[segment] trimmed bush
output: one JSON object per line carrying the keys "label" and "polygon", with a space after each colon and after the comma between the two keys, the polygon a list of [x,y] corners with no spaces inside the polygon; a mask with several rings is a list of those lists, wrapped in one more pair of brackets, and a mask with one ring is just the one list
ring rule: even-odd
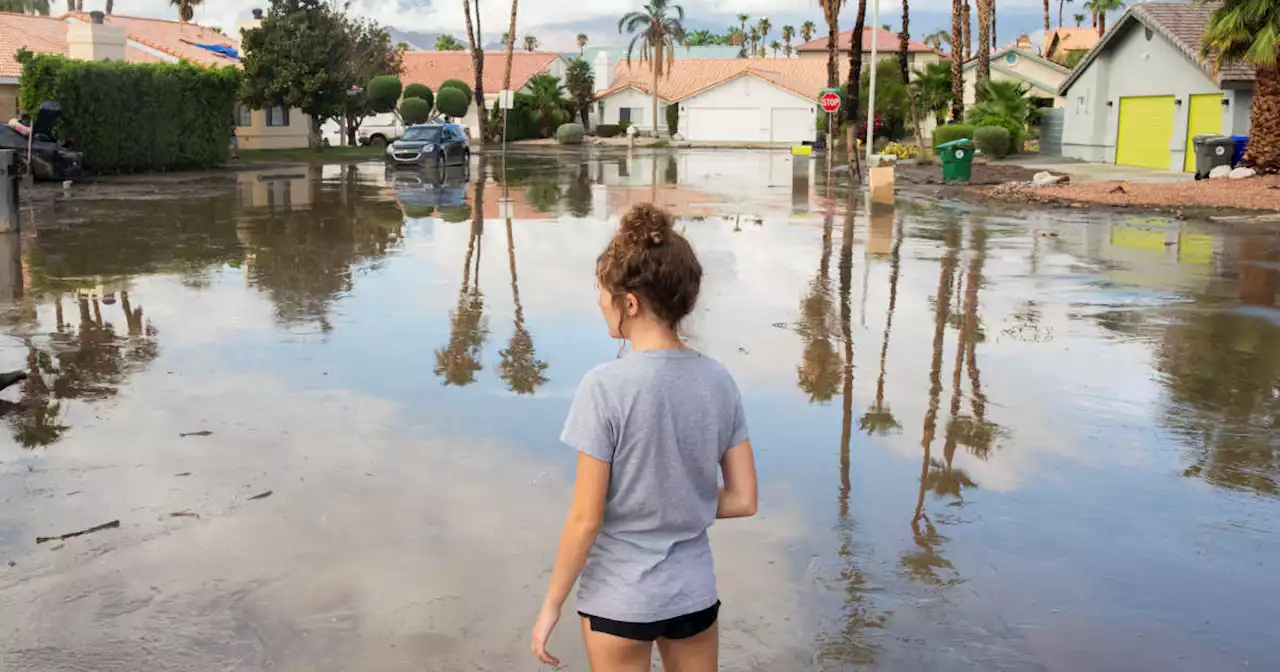
{"label": "trimmed bush", "polygon": [[402,85],[400,79],[395,75],[382,75],[372,79],[366,89],[366,95],[369,109],[376,113],[385,113],[394,110],[402,92]]}
{"label": "trimmed bush", "polygon": [[415,97],[410,97],[403,100],[400,107],[400,115],[405,124],[419,124],[424,123],[430,119],[431,113],[431,106],[425,100]]}
{"label": "trimmed bush", "polygon": [[437,96],[437,108],[441,113],[450,117],[459,118],[465,116],[468,110],[470,101],[461,90],[454,88],[441,88]]}
{"label": "trimmed bush", "polygon": [[404,88],[403,96],[405,99],[412,98],[417,98],[426,102],[429,107],[433,108],[435,104],[435,95],[429,86],[422,84],[410,84]]}
{"label": "trimmed bush", "polygon": [[678,104],[672,104],[667,106],[666,111],[666,121],[668,128],[668,134],[672,136],[678,134],[679,114]]}
{"label": "trimmed bush", "polygon": [[605,138],[617,137],[621,132],[619,126],[615,124],[597,124],[595,132],[598,137]]}
{"label": "trimmed bush", "polygon": [[938,127],[934,130],[932,140],[935,151],[938,146],[944,143],[959,139],[972,139],[976,127],[966,124],[949,124]]}
{"label": "trimmed bush", "polygon": [[1009,130],[1001,126],[983,126],[975,129],[973,136],[975,147],[985,155],[994,158],[1003,158],[1009,154],[1012,140]]}
{"label": "trimmed bush", "polygon": [[23,65],[19,94],[22,109],[33,115],[42,101],[58,100],[64,112],[52,131],[56,137],[73,141],[75,149],[85,152],[85,171],[92,173],[114,173],[206,168],[225,164],[228,156],[241,73],[235,68],[205,68],[187,63],[129,63],[118,61],[84,61],[20,51],[17,58]]}
{"label": "trimmed bush", "polygon": [[472,89],[467,83],[457,79],[447,79],[440,86],[441,90],[448,88],[454,88],[462,91],[464,95],[467,99],[471,99],[474,97],[474,93]]}
{"label": "trimmed bush", "polygon": [[582,144],[585,135],[585,131],[581,125],[576,123],[565,123],[560,125],[555,134],[556,139],[559,144],[572,145],[578,145]]}

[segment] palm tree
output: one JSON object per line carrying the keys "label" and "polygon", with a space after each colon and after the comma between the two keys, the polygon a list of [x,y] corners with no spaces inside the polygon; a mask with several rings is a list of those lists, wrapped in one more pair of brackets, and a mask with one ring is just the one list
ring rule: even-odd
{"label": "palm tree", "polygon": [[800,34],[804,42],[808,42],[812,40],[816,27],[813,21],[806,21],[801,25]]}
{"label": "palm tree", "polygon": [[41,15],[45,16],[49,15],[51,10],[49,0],[0,0],[0,11],[6,12]]}
{"label": "palm tree", "polygon": [[[518,0],[512,0],[508,31],[503,34],[502,42],[506,48],[506,56],[502,90],[510,90],[514,47],[518,4]],[[502,116],[503,129],[505,134],[508,110],[502,109]]]}
{"label": "palm tree", "polygon": [[776,39],[769,44],[769,48],[773,51],[774,58],[777,58],[782,46]]}
{"label": "palm tree", "polygon": [[1050,15],[1050,4],[1049,0],[1043,0],[1042,4],[1043,6],[1043,28],[1046,35],[1047,35],[1051,32]]}
{"label": "palm tree", "polygon": [[761,38],[758,27],[754,27],[750,29],[749,37],[750,47],[749,51],[752,58],[756,57],[758,52],[758,46]]}
{"label": "palm tree", "polygon": [[923,38],[923,43],[927,46],[940,51],[944,45],[949,48],[952,43],[951,33],[941,29],[928,35]]}
{"label": "palm tree", "polygon": [[978,0],[978,26],[979,30],[978,63],[976,77],[976,81],[979,85],[990,78],[990,57],[991,51],[990,24],[993,13],[990,0]]}
{"label": "palm tree", "polygon": [[795,35],[794,27],[789,25],[784,25],[781,29],[781,35],[784,45],[784,52],[788,58],[790,57],[791,51],[791,41]]}
{"label": "palm tree", "polygon": [[705,29],[694,31],[688,35],[687,46],[708,46],[716,44],[718,39],[716,35],[710,31]]}
{"label": "palm tree", "polygon": [[584,33],[579,33],[576,37],[576,42],[579,48],[580,52],[580,56],[584,54],[586,46],[588,42],[588,36]]}
{"label": "palm tree", "polygon": [[105,14],[109,15],[113,14],[114,4],[114,0],[106,0],[105,7]]}
{"label": "palm tree", "polygon": [[[963,53],[959,46],[953,44],[951,63],[951,70],[953,98],[951,104],[952,118],[958,121],[963,119],[964,109],[963,97],[964,93],[963,64]],[[952,0],[952,36],[963,35],[966,29],[963,19],[963,0]]]}
{"label": "palm tree", "polygon": [[566,87],[570,95],[576,101],[582,123],[584,128],[590,128],[589,119],[590,102],[594,94],[594,78],[592,66],[580,57],[570,60],[566,73]]}
{"label": "palm tree", "polygon": [[739,28],[742,32],[745,36],[747,32],[746,27],[747,23],[750,19],[750,15],[743,13],[739,13],[736,18],[739,20],[740,24]]}
{"label": "palm tree", "polygon": [[763,17],[756,23],[759,30],[761,42],[768,39],[768,35],[772,27],[771,21],[767,17]]}
{"label": "palm tree", "polygon": [[970,8],[970,4],[969,0],[963,0],[962,14],[963,28],[963,44],[964,58],[967,62],[971,57],[971,31]]}
{"label": "palm tree", "polygon": [[[169,4],[174,7],[178,8],[180,22],[186,23],[193,21],[195,8],[203,4],[203,0],[169,0]],[[82,9],[82,5],[78,2],[77,10]]]}
{"label": "palm tree", "polygon": [[904,85],[909,85],[910,79],[909,80],[910,73],[909,64],[910,56],[909,49],[910,45],[909,34],[909,0],[903,0],[902,15],[902,28],[899,34],[899,52],[898,57],[901,76]]}
{"label": "palm tree", "polygon": [[1075,23],[1075,27],[1079,28],[1082,24],[1087,15],[1080,13],[1073,14],[1073,19]]}
{"label": "palm tree", "polygon": [[460,51],[465,48],[463,44],[451,35],[443,34],[437,38],[434,46],[436,51]]}
{"label": "palm tree", "polygon": [[[469,0],[461,0],[464,6],[465,22],[469,47],[471,52],[473,72],[475,81],[473,89],[476,105],[478,119],[483,119],[486,108],[483,87],[483,74],[484,56],[483,47],[480,41],[482,34],[480,22],[479,0],[475,0],[475,18],[473,23],[471,4]],[[482,144],[489,140],[488,124],[479,123]],[[514,29],[510,32],[514,36]]]}
{"label": "palm tree", "polygon": [[561,107],[566,92],[558,77],[546,73],[542,73],[532,77],[527,84],[532,100],[531,105],[535,121],[539,121],[542,137],[549,137],[549,126],[553,116]]}
{"label": "palm tree", "polygon": [[[858,4],[853,27],[848,73],[845,87],[848,99],[848,107],[845,111],[847,141],[846,146],[850,154],[855,157],[852,163],[856,163],[858,155],[855,137],[857,130],[857,120],[861,112],[859,101],[861,88],[860,81],[862,65],[863,36],[866,17],[867,0],[858,0]],[[834,34],[831,38],[832,57],[834,58],[835,40]],[[837,0],[842,5],[844,0]],[[824,0],[829,3],[833,0]]]}
{"label": "palm tree", "polygon": [[789,58],[792,56],[793,50],[792,46],[790,44],[786,44],[783,48],[784,57]]}
{"label": "palm tree", "polygon": [[621,18],[618,25],[619,33],[625,32],[634,35],[628,47],[627,60],[629,65],[636,43],[640,43],[640,60],[649,62],[652,75],[652,132],[654,137],[658,137],[658,80],[672,67],[675,44],[682,44],[687,40],[683,24],[685,10],[679,5],[670,4],[670,0],[651,0],[642,12],[629,12]]}
{"label": "palm tree", "polygon": [[1280,172],[1280,37],[1280,6],[1273,0],[1227,0],[1214,10],[1202,39],[1203,55],[1215,58],[1215,67],[1243,63],[1255,66],[1256,82],[1251,111],[1251,135],[1244,158],[1245,163],[1263,173]]}
{"label": "palm tree", "polygon": [[535,36],[527,35],[523,39],[523,44],[527,52],[532,52],[536,50],[539,44],[538,40]]}
{"label": "palm tree", "polygon": [[911,83],[917,103],[925,110],[932,112],[938,125],[942,125],[945,121],[946,110],[951,101],[953,95],[949,63],[939,61],[926,64],[925,68],[915,70],[915,76]]}
{"label": "palm tree", "polygon": [[1063,26],[1063,20],[1065,4],[1069,2],[1073,2],[1073,0],[1059,0],[1058,23],[1058,27],[1060,30]]}
{"label": "palm tree", "polygon": [[839,77],[837,61],[838,55],[838,23],[839,13],[843,6],[845,0],[817,0],[822,9],[828,30],[828,69],[827,88],[836,88],[839,84]]}

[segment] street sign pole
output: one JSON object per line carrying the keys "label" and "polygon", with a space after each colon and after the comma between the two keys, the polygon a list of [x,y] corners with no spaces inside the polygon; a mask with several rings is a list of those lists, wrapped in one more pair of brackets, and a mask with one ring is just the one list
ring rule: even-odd
{"label": "street sign pole", "polygon": [[827,114],[826,145],[827,169],[829,174],[833,167],[833,156],[834,152],[833,141],[833,121],[840,108],[841,100],[839,89],[829,88],[821,90],[819,97],[819,104],[822,110]]}

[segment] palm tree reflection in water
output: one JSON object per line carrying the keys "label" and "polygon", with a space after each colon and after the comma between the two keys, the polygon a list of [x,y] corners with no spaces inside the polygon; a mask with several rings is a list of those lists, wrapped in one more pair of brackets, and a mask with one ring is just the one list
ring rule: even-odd
{"label": "palm tree reflection in water", "polygon": [[833,398],[841,382],[840,358],[831,341],[835,330],[833,323],[833,300],[829,269],[832,246],[833,216],[828,214],[824,219],[822,250],[817,274],[810,284],[809,292],[802,301],[800,307],[800,320],[795,329],[805,342],[802,364],[797,368],[798,386],[809,395],[811,402],[827,402]]}
{"label": "palm tree reflection in water", "polygon": [[474,191],[473,217],[465,259],[462,282],[457,305],[450,315],[451,330],[449,340],[445,347],[435,351],[436,364],[433,370],[434,374],[443,378],[445,385],[465,386],[476,382],[475,374],[482,369],[480,358],[488,332],[484,312],[484,299],[479,287],[479,274],[483,225],[483,207],[485,174],[481,171],[480,175],[473,177]]}
{"label": "palm tree reflection in water", "polygon": [[506,218],[506,228],[509,262],[514,308],[514,330],[510,341],[506,349],[499,352],[501,360],[498,367],[500,377],[506,381],[510,390],[519,394],[533,394],[536,388],[548,380],[544,374],[548,364],[537,358],[532,337],[524,323],[524,314],[519,294],[515,249],[511,217]]}

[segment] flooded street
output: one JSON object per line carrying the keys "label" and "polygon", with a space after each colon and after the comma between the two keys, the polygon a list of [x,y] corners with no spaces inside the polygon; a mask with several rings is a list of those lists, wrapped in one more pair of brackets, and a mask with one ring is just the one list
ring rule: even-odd
{"label": "flooded street", "polygon": [[[706,270],[701,301],[686,330],[692,345],[726,363],[742,390],[761,480],[760,516],[713,526],[721,600],[723,670],[1280,670],[1280,571],[1280,233],[1132,214],[1055,210],[1003,211],[902,193],[895,208],[867,208],[846,186],[794,175],[790,157],[773,151],[688,151],[590,159],[544,154],[478,161],[446,178],[385,174],[381,163],[280,167],[98,186],[25,204],[22,249],[0,249],[0,370],[25,369],[31,374],[0,397],[0,670],[538,670],[527,646],[571,493],[574,452],[556,440],[579,378],[619,352],[596,311],[595,258],[630,204],[653,200],[677,213]],[[573,670],[587,670],[571,603],[550,648]],[[118,520],[119,526],[61,540],[59,536]]]}

